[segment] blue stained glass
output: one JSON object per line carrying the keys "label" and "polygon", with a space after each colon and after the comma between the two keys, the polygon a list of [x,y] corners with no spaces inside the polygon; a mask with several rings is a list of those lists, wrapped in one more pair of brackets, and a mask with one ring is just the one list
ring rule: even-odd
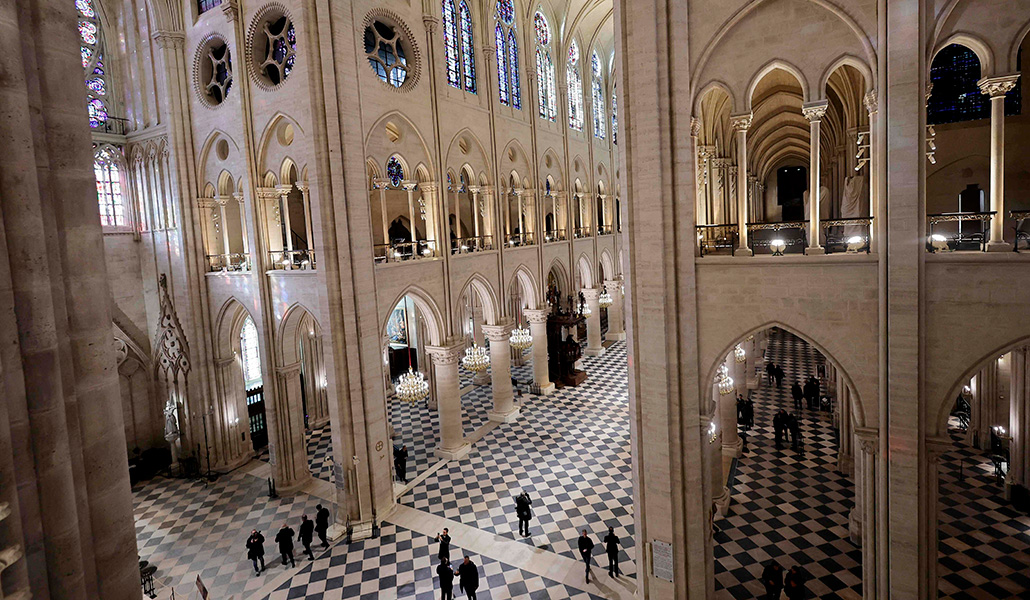
{"label": "blue stained glass", "polygon": [[508,84],[508,75],[506,65],[505,36],[504,30],[499,22],[495,28],[495,36],[496,52],[499,88],[499,99],[502,104],[509,105],[510,103]]}
{"label": "blue stained glass", "polygon": [[612,103],[612,140],[613,144],[617,144],[618,122],[618,118],[617,99],[615,91],[613,86]]}
{"label": "blue stained glass", "polygon": [[80,49],[83,68],[88,68],[91,59],[93,54],[92,48],[85,46],[81,46]]}
{"label": "blue stained glass", "polygon": [[540,12],[537,12],[534,17],[534,25],[538,44],[545,46],[549,44],[549,27],[545,18]]}
{"label": "blue stained glass", "polygon": [[90,90],[99,95],[106,95],[106,85],[103,79],[98,77],[94,77],[86,80],[86,85]]}
{"label": "blue stained glass", "polygon": [[520,70],[518,56],[518,43],[515,35],[514,28],[508,32],[508,44],[509,64],[510,84],[511,102],[513,107],[517,109],[521,109],[520,74]]}
{"label": "blue stained glass", "polygon": [[83,42],[88,45],[94,45],[98,42],[97,35],[98,29],[94,23],[86,21],[80,21],[78,25],[80,36]]}
{"label": "blue stained glass", "polygon": [[108,118],[107,110],[106,107],[102,101],[96,98],[90,98],[87,105],[89,117],[89,123],[91,128],[98,128],[105,124]]}
{"label": "blue stained glass", "polygon": [[95,17],[95,12],[91,4],[91,0],[75,0],[76,7],[82,15],[88,18],[92,18]]}
{"label": "blue stained glass", "polygon": [[514,21],[514,8],[512,0],[499,0],[497,3],[497,11],[498,17],[504,24],[509,25]]}
{"label": "blue stained glass", "polygon": [[459,9],[461,33],[461,46],[463,58],[464,72],[464,83],[466,91],[476,94],[476,79],[472,21],[469,9],[465,0],[462,0]]}
{"label": "blue stained glass", "polygon": [[593,113],[594,135],[600,139],[604,139],[606,135],[606,122],[600,62],[598,55],[595,50],[591,57],[592,81],[592,95]]}
{"label": "blue stained glass", "polygon": [[460,61],[458,45],[458,36],[455,9],[453,0],[443,0],[442,4],[443,24],[443,36],[445,55],[447,78],[449,84],[454,87],[461,88],[460,73]]}
{"label": "blue stained glass", "polygon": [[387,163],[387,173],[392,185],[396,187],[399,186],[404,177],[403,168],[399,160],[395,157],[391,157]]}

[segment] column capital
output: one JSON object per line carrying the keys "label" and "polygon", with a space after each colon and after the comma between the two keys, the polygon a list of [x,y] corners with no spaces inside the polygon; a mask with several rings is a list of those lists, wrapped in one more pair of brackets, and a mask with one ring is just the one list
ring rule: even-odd
{"label": "column capital", "polygon": [[820,100],[803,104],[802,111],[806,119],[807,119],[811,122],[819,122],[824,117],[828,107],[828,100]]}
{"label": "column capital", "polygon": [[854,430],[855,435],[858,440],[863,452],[868,455],[874,455],[878,453],[879,430],[875,428],[857,427]]}
{"label": "column capital", "polygon": [[488,60],[492,60],[497,53],[497,47],[494,45],[484,45],[482,48],[484,55]]}
{"label": "column capital", "polygon": [[699,136],[701,129],[702,123],[699,117],[691,116],[690,121],[691,132],[691,136],[695,137]]}
{"label": "column capital", "polygon": [[401,187],[406,191],[414,191],[418,186],[418,182],[413,180],[403,180],[401,183]]}
{"label": "column capital", "polygon": [[243,192],[234,192],[232,195],[233,199],[234,199],[239,203],[243,205],[245,201],[245,197]]}
{"label": "column capital", "polygon": [[299,360],[298,362],[284,366],[277,366],[275,369],[276,374],[283,379],[287,379],[295,375],[299,375],[301,368],[301,363]]}
{"label": "column capital", "polygon": [[753,113],[749,112],[730,116],[730,123],[735,132],[746,132],[750,127],[753,121]]}
{"label": "column capital", "polygon": [[511,333],[514,329],[514,323],[512,322],[502,324],[492,325],[483,324],[482,329],[484,335],[491,343],[500,342],[507,342]]}
{"label": "column capital", "polygon": [[479,186],[468,186],[467,188],[468,192],[474,195],[478,195],[481,191],[481,187]]}
{"label": "column capital", "polygon": [[282,184],[278,185],[274,188],[280,197],[286,197],[293,189],[293,184]]}
{"label": "column capital", "polygon": [[1016,86],[1020,76],[1019,72],[1014,74],[1010,74],[991,77],[985,77],[976,82],[982,94],[989,96],[992,99],[1003,97]]}
{"label": "column capital", "polygon": [[279,194],[276,188],[272,187],[257,187],[255,191],[258,198],[266,200],[275,199],[279,199]]}
{"label": "column capital", "polygon": [[450,341],[446,345],[438,346],[426,346],[425,350],[432,356],[434,364],[441,365],[456,365],[463,355],[465,347],[464,343],[460,341]]}
{"label": "column capital", "polygon": [[541,309],[524,309],[523,313],[531,324],[546,324],[550,310],[546,307]]}
{"label": "column capital", "polygon": [[373,184],[376,189],[382,190],[388,188],[390,184],[390,180],[386,178],[373,178]]}
{"label": "column capital", "polygon": [[159,47],[163,49],[183,49],[185,42],[185,33],[181,31],[159,30],[152,34],[152,39],[156,42]]}
{"label": "column capital", "polygon": [[419,184],[419,188],[423,191],[427,193],[435,193],[438,189],[438,185],[434,182],[425,182]]}
{"label": "column capital", "polygon": [[239,5],[238,0],[226,0],[221,4],[221,9],[228,23],[233,23],[238,19],[239,13]]}
{"label": "column capital", "polygon": [[580,291],[583,295],[586,301],[597,301],[600,293],[599,289],[595,288],[584,288]]}
{"label": "column capital", "polygon": [[477,186],[480,193],[484,195],[492,195],[495,190],[494,186],[488,184],[484,185]]}
{"label": "column capital", "polygon": [[297,190],[304,194],[308,193],[310,188],[307,182],[297,182],[293,184]]}
{"label": "column capital", "polygon": [[435,15],[427,13],[428,14],[423,14],[422,19],[424,27],[428,33],[432,34],[435,33],[439,25],[439,20]]}
{"label": "column capital", "polygon": [[[619,286],[623,283],[623,279],[620,277],[613,279],[608,279],[604,280],[604,286],[607,287]],[[611,290],[608,291],[611,293]]]}
{"label": "column capital", "polygon": [[869,92],[864,96],[863,100],[865,107],[867,111],[870,115],[878,113],[878,97],[875,90]]}

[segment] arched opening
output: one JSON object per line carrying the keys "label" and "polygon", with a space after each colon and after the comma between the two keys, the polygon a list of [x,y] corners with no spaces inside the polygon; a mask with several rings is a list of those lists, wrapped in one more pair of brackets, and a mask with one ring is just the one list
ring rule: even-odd
{"label": "arched opening", "polygon": [[278,199],[277,212],[274,219],[278,226],[278,236],[270,245],[281,250],[272,250],[272,267],[278,269],[314,269],[316,265],[316,258],[313,246],[313,233],[308,196],[309,188],[306,181],[301,181],[296,163],[287,158],[280,167],[279,179],[280,183],[275,189]]}
{"label": "arched opening", "polygon": [[1015,597],[1013,592],[1025,590],[1025,550],[1030,542],[1030,447],[1030,343],[1023,340],[1002,353],[990,357],[959,382],[947,421],[947,434],[952,444],[942,455],[937,466],[937,568],[938,596],[943,598],[976,597]]}
{"label": "arched opening", "polygon": [[551,266],[547,274],[546,281],[546,298],[548,303],[553,307],[566,307],[571,300],[571,295],[572,291],[568,277],[564,268],[560,262],[555,261]]}
{"label": "arched opening", "polygon": [[[426,170],[421,165],[411,173],[407,164],[400,155],[392,155],[381,169],[371,158],[366,163],[366,173],[369,186],[374,260],[376,264],[431,258],[439,254],[434,228],[439,226],[436,215],[433,210],[437,186],[427,180]],[[455,224],[451,222],[448,228],[453,233]]]}
{"label": "arched opening", "polygon": [[[855,449],[857,402],[849,377],[813,344],[780,326],[772,326],[744,337],[725,351],[706,374],[703,424],[708,428],[702,442],[710,468],[713,510],[717,511],[714,541],[716,589],[726,590],[732,597],[758,597],[763,591],[761,580],[765,567],[773,561],[785,568],[795,564],[807,571],[808,588],[825,597],[861,597],[861,561],[862,507],[855,506],[856,488],[849,475],[859,482],[864,465]],[[737,543],[748,538],[747,564],[741,564]],[[820,553],[819,565],[810,558],[812,551]]]}
{"label": "arched opening", "polygon": [[254,451],[259,452],[266,448],[268,444],[268,429],[266,419],[262,373],[260,344],[257,329],[251,317],[246,315],[241,324],[238,337],[239,349],[239,363],[242,375],[243,391],[244,391],[250,437]]}

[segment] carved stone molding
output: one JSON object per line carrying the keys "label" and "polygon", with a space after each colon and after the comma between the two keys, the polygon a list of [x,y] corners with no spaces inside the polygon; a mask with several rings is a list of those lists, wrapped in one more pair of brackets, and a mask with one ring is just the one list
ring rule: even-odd
{"label": "carved stone molding", "polygon": [[828,107],[828,100],[822,100],[808,103],[802,106],[802,111],[805,117],[811,122],[820,121],[826,114]]}
{"label": "carved stone molding", "polygon": [[734,131],[747,131],[750,127],[753,121],[753,113],[745,113],[747,114],[732,115],[730,118],[730,123]]}
{"label": "carved stone molding", "polygon": [[978,81],[977,84],[982,93],[988,96],[992,99],[1003,97],[1017,85],[1020,74],[1012,74],[993,77],[985,77]]}

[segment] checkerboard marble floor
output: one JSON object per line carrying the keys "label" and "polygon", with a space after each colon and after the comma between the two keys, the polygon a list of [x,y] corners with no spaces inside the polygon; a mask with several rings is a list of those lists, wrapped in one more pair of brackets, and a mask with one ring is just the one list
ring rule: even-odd
{"label": "checkerboard marble floor", "polygon": [[789,386],[794,380],[816,374],[821,355],[801,339],[780,330],[773,330],[765,357],[780,365],[786,372],[783,388],[779,389],[765,381],[752,394],[755,404],[755,428],[748,437],[748,450],[736,463],[730,515],[716,523],[719,530],[715,535],[716,583],[717,598],[750,599],[765,594],[759,578],[766,562],[775,558],[785,569],[796,564],[807,570],[809,594],[820,599],[839,599],[848,587],[861,595],[861,551],[848,538],[848,514],[853,505],[853,485],[847,478],[835,472],[837,444],[830,413],[809,410],[799,411],[806,455],[798,458],[786,443],[783,450],[775,450],[772,417],[779,408],[794,412]]}
{"label": "checkerboard marble floor", "polygon": [[[588,380],[576,388],[566,388],[548,396],[524,395],[522,414],[516,422],[502,425],[487,434],[464,460],[449,463],[429,477],[400,500],[405,505],[575,559],[578,530],[586,528],[595,536],[604,534],[611,525],[625,545],[620,559],[623,573],[634,576],[633,519],[629,429],[626,343],[618,342],[609,347],[603,356],[584,359]],[[517,537],[517,521],[514,515],[514,496],[524,489],[534,499],[531,538]],[[603,554],[599,544],[594,552]],[[602,555],[599,564],[608,564]]]}
{"label": "checkerboard marble floor", "polygon": [[958,429],[956,420],[950,432],[956,447],[942,457],[939,468],[938,557],[938,597],[954,600],[1030,598],[1030,516],[1018,512],[1003,499],[1003,485],[995,478],[993,464],[984,452],[963,443],[963,432]]}

